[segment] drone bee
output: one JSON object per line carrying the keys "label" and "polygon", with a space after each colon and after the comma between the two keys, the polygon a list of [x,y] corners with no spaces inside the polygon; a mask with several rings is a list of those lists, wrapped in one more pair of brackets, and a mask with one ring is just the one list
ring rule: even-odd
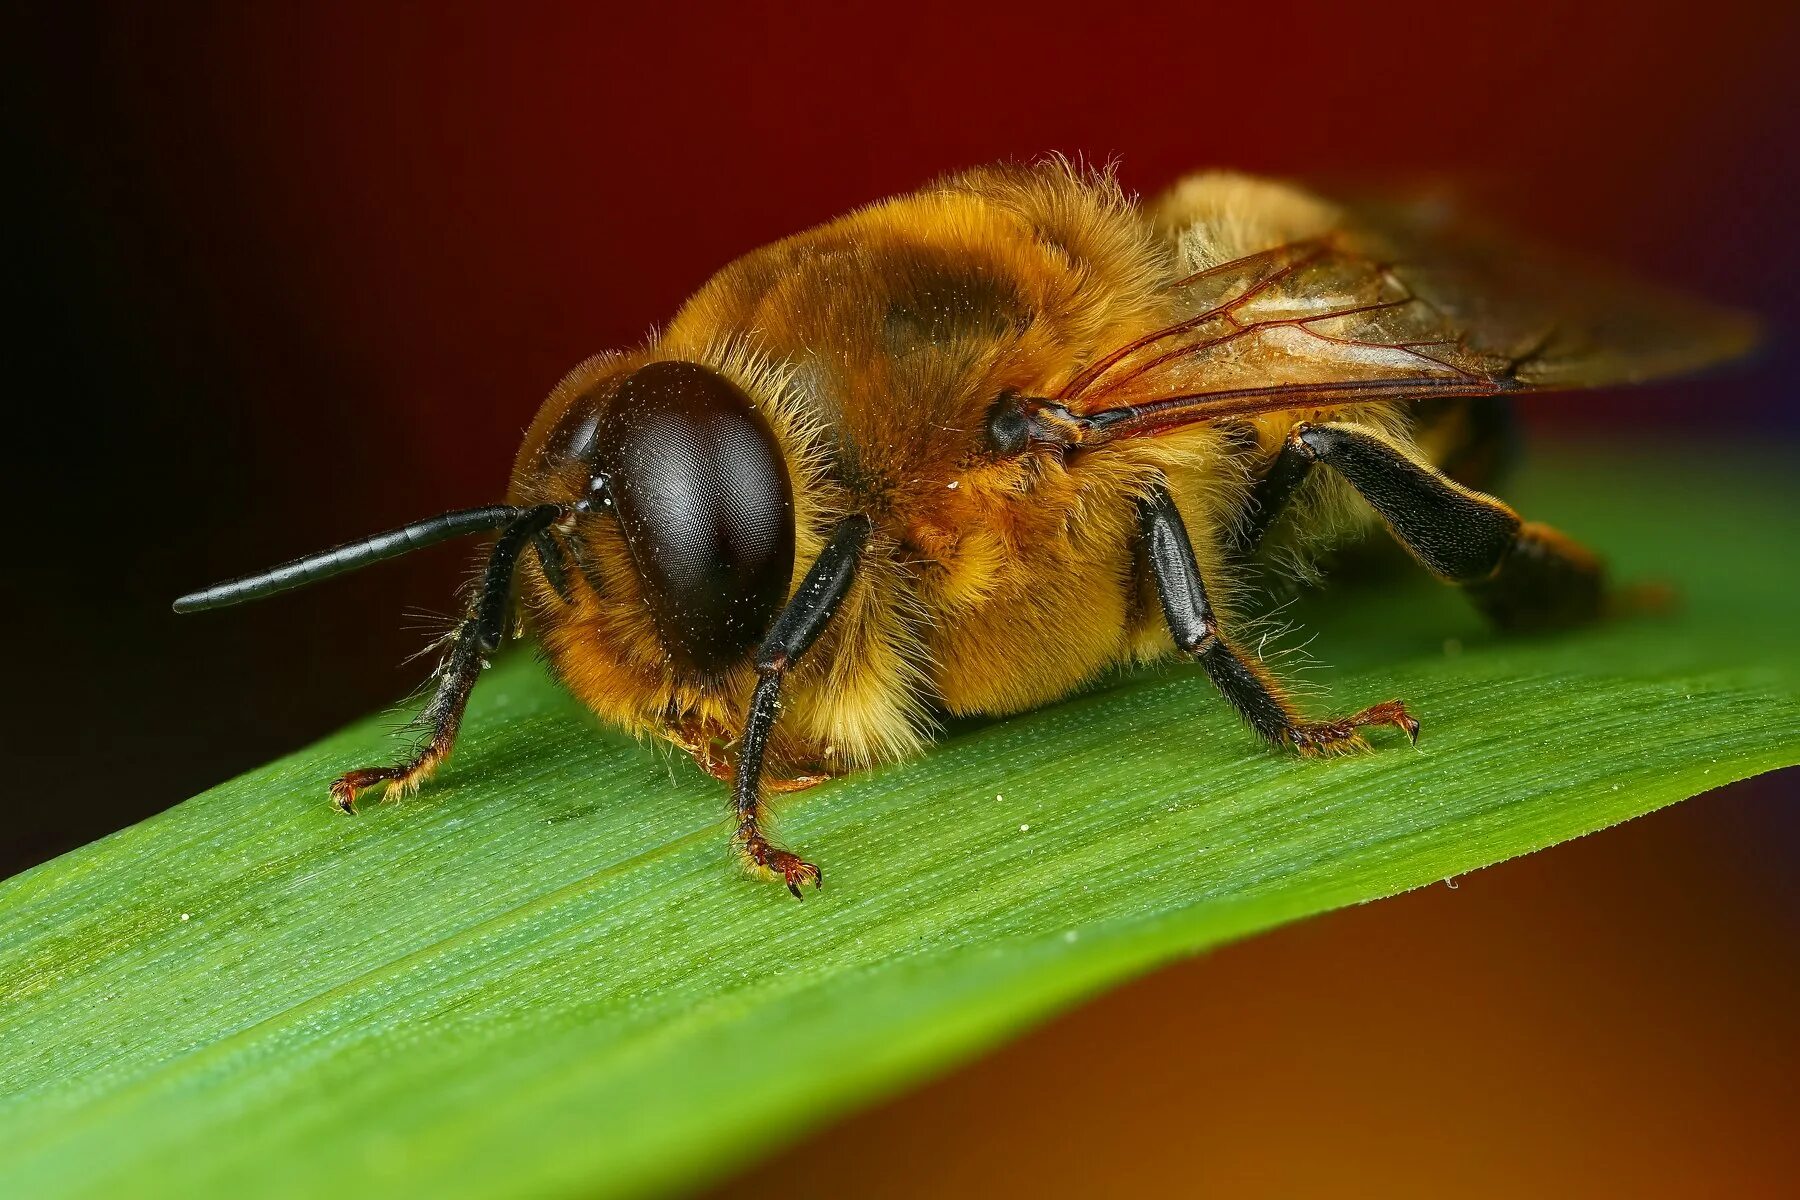
{"label": "drone bee", "polygon": [[1738,353],[1750,340],[1745,322],[1695,303],[1550,265],[1426,207],[1338,203],[1287,184],[1226,173],[1197,174],[1145,205],[1125,197],[1111,176],[1056,160],[960,173],[757,250],[715,274],[647,346],[584,361],[549,394],[517,454],[506,503],[444,514],[181,598],[177,612],[237,604],[469,533],[498,533],[420,718],[429,735],[403,763],[349,770],[329,790],[346,813],[365,790],[410,793],[448,757],[483,662],[516,626],[533,627],[553,675],[600,718],[636,735],[666,739],[731,788],[736,848],[749,868],[801,895],[822,873],[765,833],[768,795],[922,751],[941,715],[1009,715],[1054,701],[1121,667],[1177,655],[1193,660],[1257,737],[1306,756],[1365,750],[1364,733],[1388,726],[1416,741],[1420,724],[1397,698],[1324,719],[1305,714],[1241,636],[1248,564],[1304,560],[1321,548],[1381,527],[1434,576],[1461,589],[1498,627],[1539,629],[1594,620],[1625,600],[1590,550],[1478,489],[1513,393],[1610,385],[1690,370]]}

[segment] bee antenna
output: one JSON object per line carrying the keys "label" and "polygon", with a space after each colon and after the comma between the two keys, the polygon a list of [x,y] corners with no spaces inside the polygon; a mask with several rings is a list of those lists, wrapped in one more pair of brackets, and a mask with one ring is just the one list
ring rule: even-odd
{"label": "bee antenna", "polygon": [[507,504],[450,511],[279,565],[269,570],[223,582],[184,596],[173,602],[174,612],[183,613],[227,607],[304,586],[468,534],[494,531],[506,526],[527,511]]}

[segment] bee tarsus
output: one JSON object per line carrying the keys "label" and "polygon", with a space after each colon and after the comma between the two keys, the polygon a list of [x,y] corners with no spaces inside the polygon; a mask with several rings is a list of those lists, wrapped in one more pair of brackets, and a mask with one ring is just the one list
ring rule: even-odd
{"label": "bee tarsus", "polygon": [[1324,721],[1299,723],[1287,732],[1288,743],[1302,755],[1328,755],[1360,751],[1368,748],[1359,731],[1364,728],[1392,726],[1406,733],[1411,743],[1417,745],[1421,724],[1408,713],[1404,704],[1398,701],[1389,701],[1374,705],[1348,717]]}
{"label": "bee tarsus", "polygon": [[744,837],[741,843],[746,860],[756,868],[779,879],[796,899],[804,899],[802,885],[810,885],[816,890],[822,889],[822,872],[819,867],[782,848],[773,845],[758,834]]}

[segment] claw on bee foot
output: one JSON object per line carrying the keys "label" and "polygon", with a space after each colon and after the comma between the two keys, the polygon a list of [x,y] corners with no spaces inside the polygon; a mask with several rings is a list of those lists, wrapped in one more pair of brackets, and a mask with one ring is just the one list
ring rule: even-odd
{"label": "claw on bee foot", "polygon": [[347,772],[332,782],[329,789],[334,807],[349,816],[357,813],[356,800],[359,794],[378,785],[385,785],[383,801],[394,801],[417,790],[445,756],[433,748],[412,762],[401,766],[362,768]]}
{"label": "claw on bee foot", "polygon": [[819,867],[784,849],[772,845],[759,835],[754,835],[743,841],[742,850],[747,860],[758,873],[773,879],[779,879],[796,899],[804,899],[802,886],[809,884],[816,890],[822,889],[822,873]]}
{"label": "claw on bee foot", "polygon": [[1301,755],[1320,756],[1359,752],[1369,748],[1359,731],[1364,728],[1392,725],[1406,733],[1410,742],[1416,745],[1420,730],[1419,722],[1411,716],[1401,701],[1390,701],[1371,706],[1350,716],[1333,720],[1298,724],[1287,732],[1287,740]]}
{"label": "claw on bee foot", "polygon": [[343,813],[354,816],[357,812],[356,801],[358,793],[394,777],[395,772],[390,768],[364,768],[347,772],[332,782],[329,789],[334,806]]}

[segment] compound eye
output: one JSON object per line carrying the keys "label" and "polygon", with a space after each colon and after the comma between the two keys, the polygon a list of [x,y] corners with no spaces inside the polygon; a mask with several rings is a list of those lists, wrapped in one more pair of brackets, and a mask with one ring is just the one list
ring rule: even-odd
{"label": "compound eye", "polygon": [[769,425],[741,389],[720,374],[692,362],[658,362],[640,368],[623,382],[599,423],[596,442],[607,485],[662,643],[680,667],[713,678],[741,662],[767,631],[786,595],[793,569],[795,537],[792,491],[786,464]]}

